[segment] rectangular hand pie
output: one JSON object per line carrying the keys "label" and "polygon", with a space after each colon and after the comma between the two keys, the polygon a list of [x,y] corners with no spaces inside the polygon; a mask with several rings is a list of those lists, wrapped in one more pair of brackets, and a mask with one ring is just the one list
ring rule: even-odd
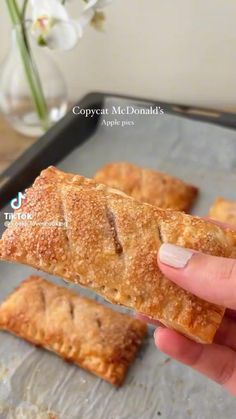
{"label": "rectangular hand pie", "polygon": [[[236,233],[228,229],[224,230],[210,222],[178,212],[158,208],[137,201],[121,192],[80,176],[62,172],[50,166],[35,181],[32,187],[27,190],[21,208],[15,211],[13,219],[0,240],[0,259],[26,264],[89,288],[100,294],[109,301],[129,307],[163,323],[197,341],[207,343],[211,342],[224,314],[223,308],[202,300],[182,289],[165,277],[158,268],[157,259],[157,251],[163,242],[170,243],[204,252],[213,255],[228,257],[236,257]],[[21,214],[28,214],[28,219],[21,222]]]}
{"label": "rectangular hand pie", "polygon": [[236,201],[225,200],[224,198],[218,197],[214,202],[212,206],[209,211],[209,217],[210,217],[219,221],[234,225],[236,228]]}
{"label": "rectangular hand pie", "polygon": [[198,193],[198,189],[194,186],[186,184],[181,180],[161,172],[140,167],[130,163],[124,162],[115,162],[107,164],[97,171],[94,178],[97,183],[101,183],[120,190],[131,196],[135,199],[164,209],[172,209],[182,211],[189,211]]}
{"label": "rectangular hand pie", "polygon": [[65,288],[56,285],[36,276],[31,276],[22,283],[0,306],[0,329],[7,331],[35,344],[54,352],[66,360],[72,362],[111,383],[115,385],[120,385],[133,358],[146,332],[146,324],[125,314],[119,313],[94,301],[79,295]]}

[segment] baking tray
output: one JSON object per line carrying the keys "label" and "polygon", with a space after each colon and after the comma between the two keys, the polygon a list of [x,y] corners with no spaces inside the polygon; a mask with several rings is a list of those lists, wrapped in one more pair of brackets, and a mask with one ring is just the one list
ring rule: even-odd
{"label": "baking tray", "polygon": [[[153,327],[149,327],[149,335],[130,369],[123,387],[117,390],[101,380],[74,366],[66,363],[51,353],[34,347],[6,333],[0,333],[0,419],[7,419],[39,419],[150,419],[158,417],[165,419],[211,419],[215,417],[230,419],[235,417],[236,401],[216,384],[208,380],[190,369],[179,364],[157,351],[152,340]],[[178,115],[179,111],[172,110],[172,105],[165,106],[158,102],[165,110],[164,115],[129,115],[103,116],[92,120],[74,116],[70,114],[29,150],[3,175],[8,179],[2,185],[1,200],[7,195],[9,199],[18,191],[23,189],[42,168],[53,163],[60,169],[89,176],[93,175],[96,169],[106,162],[114,160],[127,160],[141,165],[166,171],[200,187],[200,196],[193,210],[194,214],[205,215],[213,199],[218,195],[236,200],[236,131],[231,120],[229,129],[220,125],[227,125],[226,120],[218,120],[215,125],[213,115],[203,116],[203,121],[199,115]],[[33,268],[0,262],[0,297],[1,301],[26,276],[36,272]],[[80,103],[81,107],[101,109],[101,105],[111,111],[113,105],[124,107],[131,104],[137,109],[156,105],[152,102],[101,94],[88,96]],[[119,121],[133,121],[134,125],[123,127],[117,125],[111,128],[104,123],[115,118]],[[9,204],[0,211],[0,230],[4,230],[5,212],[10,212]],[[79,290],[82,294],[104,301],[87,290],[64,284],[69,288]],[[43,276],[61,285],[61,279],[43,274]],[[116,306],[116,310],[128,311]]]}
{"label": "baking tray", "polygon": [[[87,118],[82,115],[76,116],[70,111],[66,116],[35,143],[27,149],[25,153],[0,174],[0,208],[7,204],[12,197],[20,190],[25,189],[32,182],[42,169],[52,164],[55,164],[76,147],[86,141],[95,132],[100,119],[97,114],[91,118]],[[141,107],[150,107],[154,108],[158,105],[167,115],[180,115],[186,119],[206,122],[221,126],[236,128],[236,114],[192,107],[164,102],[132,97],[115,96],[108,93],[101,93],[97,92],[88,94],[75,105],[85,110],[99,110],[104,108],[107,99],[116,98],[118,104],[136,104]]]}

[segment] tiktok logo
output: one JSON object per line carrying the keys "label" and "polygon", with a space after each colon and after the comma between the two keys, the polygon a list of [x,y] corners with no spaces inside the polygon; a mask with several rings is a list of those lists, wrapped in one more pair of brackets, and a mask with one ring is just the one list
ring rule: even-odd
{"label": "tiktok logo", "polygon": [[10,202],[11,208],[13,209],[17,209],[21,208],[23,198],[24,199],[25,199],[25,195],[20,192],[18,192],[17,197],[13,198]]}

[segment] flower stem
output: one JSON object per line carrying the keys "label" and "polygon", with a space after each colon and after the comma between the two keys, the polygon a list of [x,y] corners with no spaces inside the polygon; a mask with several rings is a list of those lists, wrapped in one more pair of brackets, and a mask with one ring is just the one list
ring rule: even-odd
{"label": "flower stem", "polygon": [[28,0],[24,0],[23,7],[22,5],[21,18],[24,23],[27,8],[28,4]]}
{"label": "flower stem", "polygon": [[[47,107],[37,68],[34,62],[30,48],[25,27],[23,19],[20,17],[22,16],[17,5],[16,0],[6,0],[7,6],[11,20],[16,29],[16,34],[19,47],[20,53],[26,76],[31,93],[33,103],[37,114],[40,121],[42,125],[45,130],[49,128],[48,119],[48,114]],[[26,3],[25,8],[27,5],[27,0]]]}

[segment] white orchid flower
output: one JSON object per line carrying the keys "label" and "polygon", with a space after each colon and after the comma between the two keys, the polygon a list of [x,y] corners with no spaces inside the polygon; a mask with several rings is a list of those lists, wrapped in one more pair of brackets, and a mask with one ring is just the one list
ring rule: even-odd
{"label": "white orchid flower", "polygon": [[94,12],[96,12],[91,8],[87,9],[84,8],[82,15],[79,18],[77,22],[78,25],[83,28],[90,23],[94,16]]}
{"label": "white orchid flower", "polygon": [[52,49],[57,49],[68,50],[73,48],[77,42],[80,37],[81,39],[83,32],[83,28],[87,22],[87,19],[80,19],[77,21],[70,19],[70,18],[65,8],[59,0],[31,0],[33,18],[32,31],[33,36],[36,38],[39,45],[44,45]]}
{"label": "white orchid flower", "polygon": [[95,10],[92,19],[90,21],[90,25],[95,29],[98,31],[103,31],[104,27],[104,23],[106,19],[104,12],[99,10]]}
{"label": "white orchid flower", "polygon": [[112,1],[113,0],[83,0],[86,2],[86,6],[84,8],[84,16],[89,16],[89,21],[91,25],[92,26],[99,31],[103,31],[103,26],[105,19],[105,15],[102,9],[109,5]]}
{"label": "white orchid flower", "polygon": [[100,10],[104,8],[109,5],[112,1],[113,0],[84,0],[86,1],[86,5],[84,9],[85,10],[86,10],[93,8],[95,10]]}

